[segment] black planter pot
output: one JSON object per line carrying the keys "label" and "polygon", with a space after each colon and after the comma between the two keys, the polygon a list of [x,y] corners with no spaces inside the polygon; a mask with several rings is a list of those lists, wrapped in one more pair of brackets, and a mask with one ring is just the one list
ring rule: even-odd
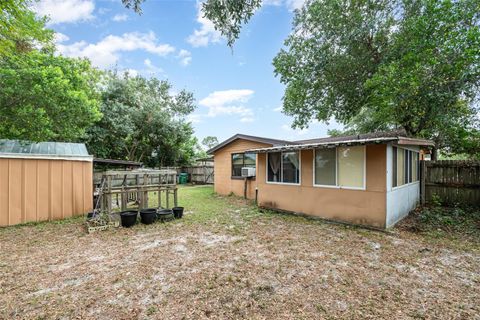
{"label": "black planter pot", "polygon": [[178,219],[182,218],[184,209],[184,207],[173,207],[172,210],[175,218]]}
{"label": "black planter pot", "polygon": [[129,210],[131,211],[124,211],[120,213],[122,227],[130,227],[136,224],[137,218],[137,211],[133,211]]}
{"label": "black planter pot", "polygon": [[161,221],[163,221],[169,219],[173,217],[173,213],[172,209],[162,209],[157,212],[157,218]]}
{"label": "black planter pot", "polygon": [[157,210],[153,208],[151,209],[144,209],[140,210],[140,214],[141,222],[144,224],[152,224],[155,220],[157,216]]}

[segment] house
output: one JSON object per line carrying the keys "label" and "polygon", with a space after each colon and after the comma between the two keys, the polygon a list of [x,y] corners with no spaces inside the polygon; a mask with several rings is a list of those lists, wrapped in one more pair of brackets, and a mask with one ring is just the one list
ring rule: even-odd
{"label": "house", "polygon": [[[215,192],[226,195],[232,193],[252,199],[256,199],[259,206],[279,210],[320,217],[325,219],[380,228],[389,228],[406,216],[418,204],[420,195],[419,171],[420,149],[433,146],[433,141],[407,137],[404,133],[397,131],[296,141],[287,141],[237,134],[207,151],[214,156]],[[255,177],[243,178],[242,167],[254,167],[256,171]]]}

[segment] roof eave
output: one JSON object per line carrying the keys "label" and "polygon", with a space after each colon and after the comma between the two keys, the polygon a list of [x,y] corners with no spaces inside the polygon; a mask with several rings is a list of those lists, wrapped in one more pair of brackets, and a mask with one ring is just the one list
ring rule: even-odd
{"label": "roof eave", "polygon": [[281,146],[277,147],[261,148],[251,149],[247,152],[256,153],[278,152],[281,151],[289,151],[306,150],[320,148],[329,148],[345,146],[361,145],[372,144],[382,144],[390,142],[397,142],[397,144],[408,145],[433,146],[433,142],[429,140],[417,139],[402,137],[379,137],[375,138],[361,139],[332,142],[316,143],[302,144]]}

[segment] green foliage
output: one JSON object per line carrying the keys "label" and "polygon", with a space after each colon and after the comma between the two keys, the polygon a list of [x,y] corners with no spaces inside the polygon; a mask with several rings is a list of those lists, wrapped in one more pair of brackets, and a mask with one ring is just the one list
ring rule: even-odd
{"label": "green foliage", "polygon": [[44,140],[67,141],[76,139],[83,135],[87,127],[100,118],[98,95],[96,88],[99,72],[92,68],[88,60],[68,58],[34,50],[33,50],[0,59],[0,136],[4,138],[38,141]]}
{"label": "green foliage", "polygon": [[480,1],[400,0],[396,1],[372,0],[339,3],[330,1],[312,0],[295,16],[293,32],[285,42],[286,48],[281,51],[274,60],[275,72],[286,86],[284,98],[284,112],[294,117],[294,126],[304,128],[313,120],[327,121],[333,117],[347,125],[348,131],[365,132],[403,128],[408,134],[434,139],[437,145],[448,153],[478,154],[480,147],[479,137],[478,110],[475,106],[480,80]]}
{"label": "green foliage", "polygon": [[148,166],[163,166],[182,165],[192,162],[198,150],[198,141],[193,136],[193,129],[190,123],[186,122],[185,117],[194,110],[194,101],[192,93],[181,91],[173,96],[170,92],[171,88],[170,83],[153,78],[149,79],[140,76],[132,77],[127,74],[121,75],[114,73],[107,73],[103,80],[103,85],[101,109],[104,116],[97,124],[88,130],[88,136],[86,140],[89,150],[98,157],[118,159],[124,159],[143,162]]}
{"label": "green foliage", "polygon": [[206,148],[210,149],[214,147],[219,144],[218,139],[217,137],[213,136],[206,136],[202,141],[202,146],[203,144]]}
{"label": "green foliage", "polygon": [[221,34],[226,37],[228,46],[232,47],[235,41],[239,37],[242,25],[248,22],[255,12],[261,5],[262,0],[208,0],[202,3],[202,9],[205,14],[205,17],[213,22],[216,30],[220,31]]}
{"label": "green foliage", "polygon": [[21,52],[30,51],[34,45],[52,46],[53,31],[45,28],[45,19],[38,19],[35,14],[28,6],[33,2],[29,0],[2,0],[0,3],[0,59],[17,52]]}
{"label": "green foliage", "polygon": [[460,234],[465,237],[471,237],[479,240],[480,234],[479,226],[480,220],[480,210],[477,208],[471,208],[451,207],[451,208],[436,206],[431,206],[429,207],[422,208],[418,215],[419,229],[424,232],[430,232],[434,231],[438,234],[439,231],[449,233]]}

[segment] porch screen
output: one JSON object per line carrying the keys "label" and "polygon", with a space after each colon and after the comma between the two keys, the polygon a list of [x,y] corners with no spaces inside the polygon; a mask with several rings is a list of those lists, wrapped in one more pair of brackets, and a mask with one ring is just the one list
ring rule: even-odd
{"label": "porch screen", "polygon": [[365,147],[361,146],[354,147],[338,147],[338,185],[341,187],[364,188],[365,151]]}
{"label": "porch screen", "polygon": [[319,149],[315,151],[315,185],[327,185],[336,186],[336,148],[331,149]]}
{"label": "porch screen", "polygon": [[409,150],[397,147],[393,147],[393,156],[392,167],[393,177],[392,186],[394,187],[419,181],[419,154],[417,151]]}

